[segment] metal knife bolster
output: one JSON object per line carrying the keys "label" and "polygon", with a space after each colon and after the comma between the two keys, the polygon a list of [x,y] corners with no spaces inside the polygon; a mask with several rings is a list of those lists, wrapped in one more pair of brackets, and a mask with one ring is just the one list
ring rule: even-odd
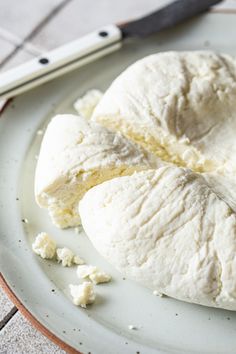
{"label": "metal knife bolster", "polygon": [[10,70],[0,75],[0,99],[8,98],[25,91],[64,74],[114,51],[121,47],[122,33],[120,29],[115,25],[108,25],[97,30],[81,38],[42,55],[42,56]]}

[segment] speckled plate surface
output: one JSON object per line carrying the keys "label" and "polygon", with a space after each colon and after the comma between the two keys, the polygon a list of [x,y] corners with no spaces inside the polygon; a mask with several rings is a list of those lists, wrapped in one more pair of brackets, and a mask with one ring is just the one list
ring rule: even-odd
{"label": "speckled plate surface", "polygon": [[[103,354],[138,353],[144,354],[159,353],[235,353],[236,343],[236,313],[213,309],[184,303],[168,298],[155,297],[149,290],[125,279],[104,260],[98,254],[82,231],[78,234],[73,230],[60,231],[52,225],[46,212],[38,208],[34,201],[33,184],[36,159],[42,136],[37,134],[38,129],[44,129],[47,122],[55,113],[73,112],[72,104],[75,99],[91,88],[105,89],[113,79],[126,67],[137,59],[152,53],[169,50],[213,49],[219,51],[236,54],[236,14],[208,14],[174,30],[144,41],[138,41],[127,44],[122,50],[90,65],[21,96],[11,102],[0,117],[0,268],[8,288],[30,317],[34,317],[53,338],[59,338],[61,342],[72,347],[68,351],[76,350],[85,353]],[[113,281],[109,284],[97,286],[97,299],[95,304],[86,310],[76,307],[72,304],[68,290],[68,283],[78,283],[75,268],[64,268],[52,262],[42,260],[31,252],[31,244],[36,234],[41,231],[47,231],[55,238],[59,246],[68,246],[90,263],[98,266],[113,275]],[[130,324],[135,325],[138,330],[128,330]],[[22,222],[23,217],[29,220],[28,225]]]}

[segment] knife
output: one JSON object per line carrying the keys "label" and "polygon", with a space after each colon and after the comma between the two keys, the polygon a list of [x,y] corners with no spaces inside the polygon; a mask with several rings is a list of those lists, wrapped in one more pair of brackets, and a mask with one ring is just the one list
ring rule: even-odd
{"label": "knife", "polygon": [[176,0],[168,5],[140,19],[118,25],[108,25],[81,38],[58,48],[28,62],[10,70],[0,74],[0,99],[8,99],[71,71],[121,48],[123,42],[126,38],[133,37],[138,37],[143,38],[152,34],[174,26],[182,22],[206,11],[212,6],[223,0]]}

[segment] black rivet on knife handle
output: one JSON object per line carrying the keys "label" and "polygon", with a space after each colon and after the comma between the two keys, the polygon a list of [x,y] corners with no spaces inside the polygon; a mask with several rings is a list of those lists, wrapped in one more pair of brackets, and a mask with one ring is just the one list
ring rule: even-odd
{"label": "black rivet on knife handle", "polygon": [[46,58],[40,58],[39,61],[39,63],[45,65],[49,63],[49,60]]}
{"label": "black rivet on knife handle", "polygon": [[108,32],[106,31],[101,31],[98,33],[100,37],[107,37],[108,36]]}

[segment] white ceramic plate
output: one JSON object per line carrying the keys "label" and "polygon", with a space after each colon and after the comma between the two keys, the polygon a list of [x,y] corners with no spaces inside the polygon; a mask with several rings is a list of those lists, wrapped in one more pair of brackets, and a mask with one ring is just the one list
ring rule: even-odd
{"label": "white ceramic plate", "polygon": [[[68,75],[32,91],[17,98],[9,105],[0,118],[0,268],[5,281],[18,300],[46,329],[73,348],[84,353],[103,354],[137,353],[146,354],[167,352],[172,353],[235,353],[236,343],[236,313],[188,304],[168,298],[155,297],[150,291],[130,281],[126,280],[98,255],[83,232],[76,234],[74,230],[60,231],[52,225],[45,211],[39,209],[34,200],[33,186],[36,158],[42,136],[35,133],[45,125],[47,120],[56,113],[73,112],[72,104],[75,99],[91,88],[105,89],[122,70],[137,59],[156,52],[168,50],[182,50],[211,49],[236,54],[236,15],[224,14],[208,14],[173,30],[144,41],[137,41],[128,44],[120,51]],[[110,284],[97,286],[98,299],[94,305],[85,310],[74,306],[71,301],[68,291],[68,283],[78,283],[75,268],[65,269],[54,263],[42,260],[31,252],[31,244],[36,234],[41,231],[47,231],[55,238],[59,246],[68,246],[90,263],[98,266],[112,274],[113,280]],[[130,324],[137,326],[138,330],[128,330]],[[22,223],[22,218],[28,218],[29,224]]]}

